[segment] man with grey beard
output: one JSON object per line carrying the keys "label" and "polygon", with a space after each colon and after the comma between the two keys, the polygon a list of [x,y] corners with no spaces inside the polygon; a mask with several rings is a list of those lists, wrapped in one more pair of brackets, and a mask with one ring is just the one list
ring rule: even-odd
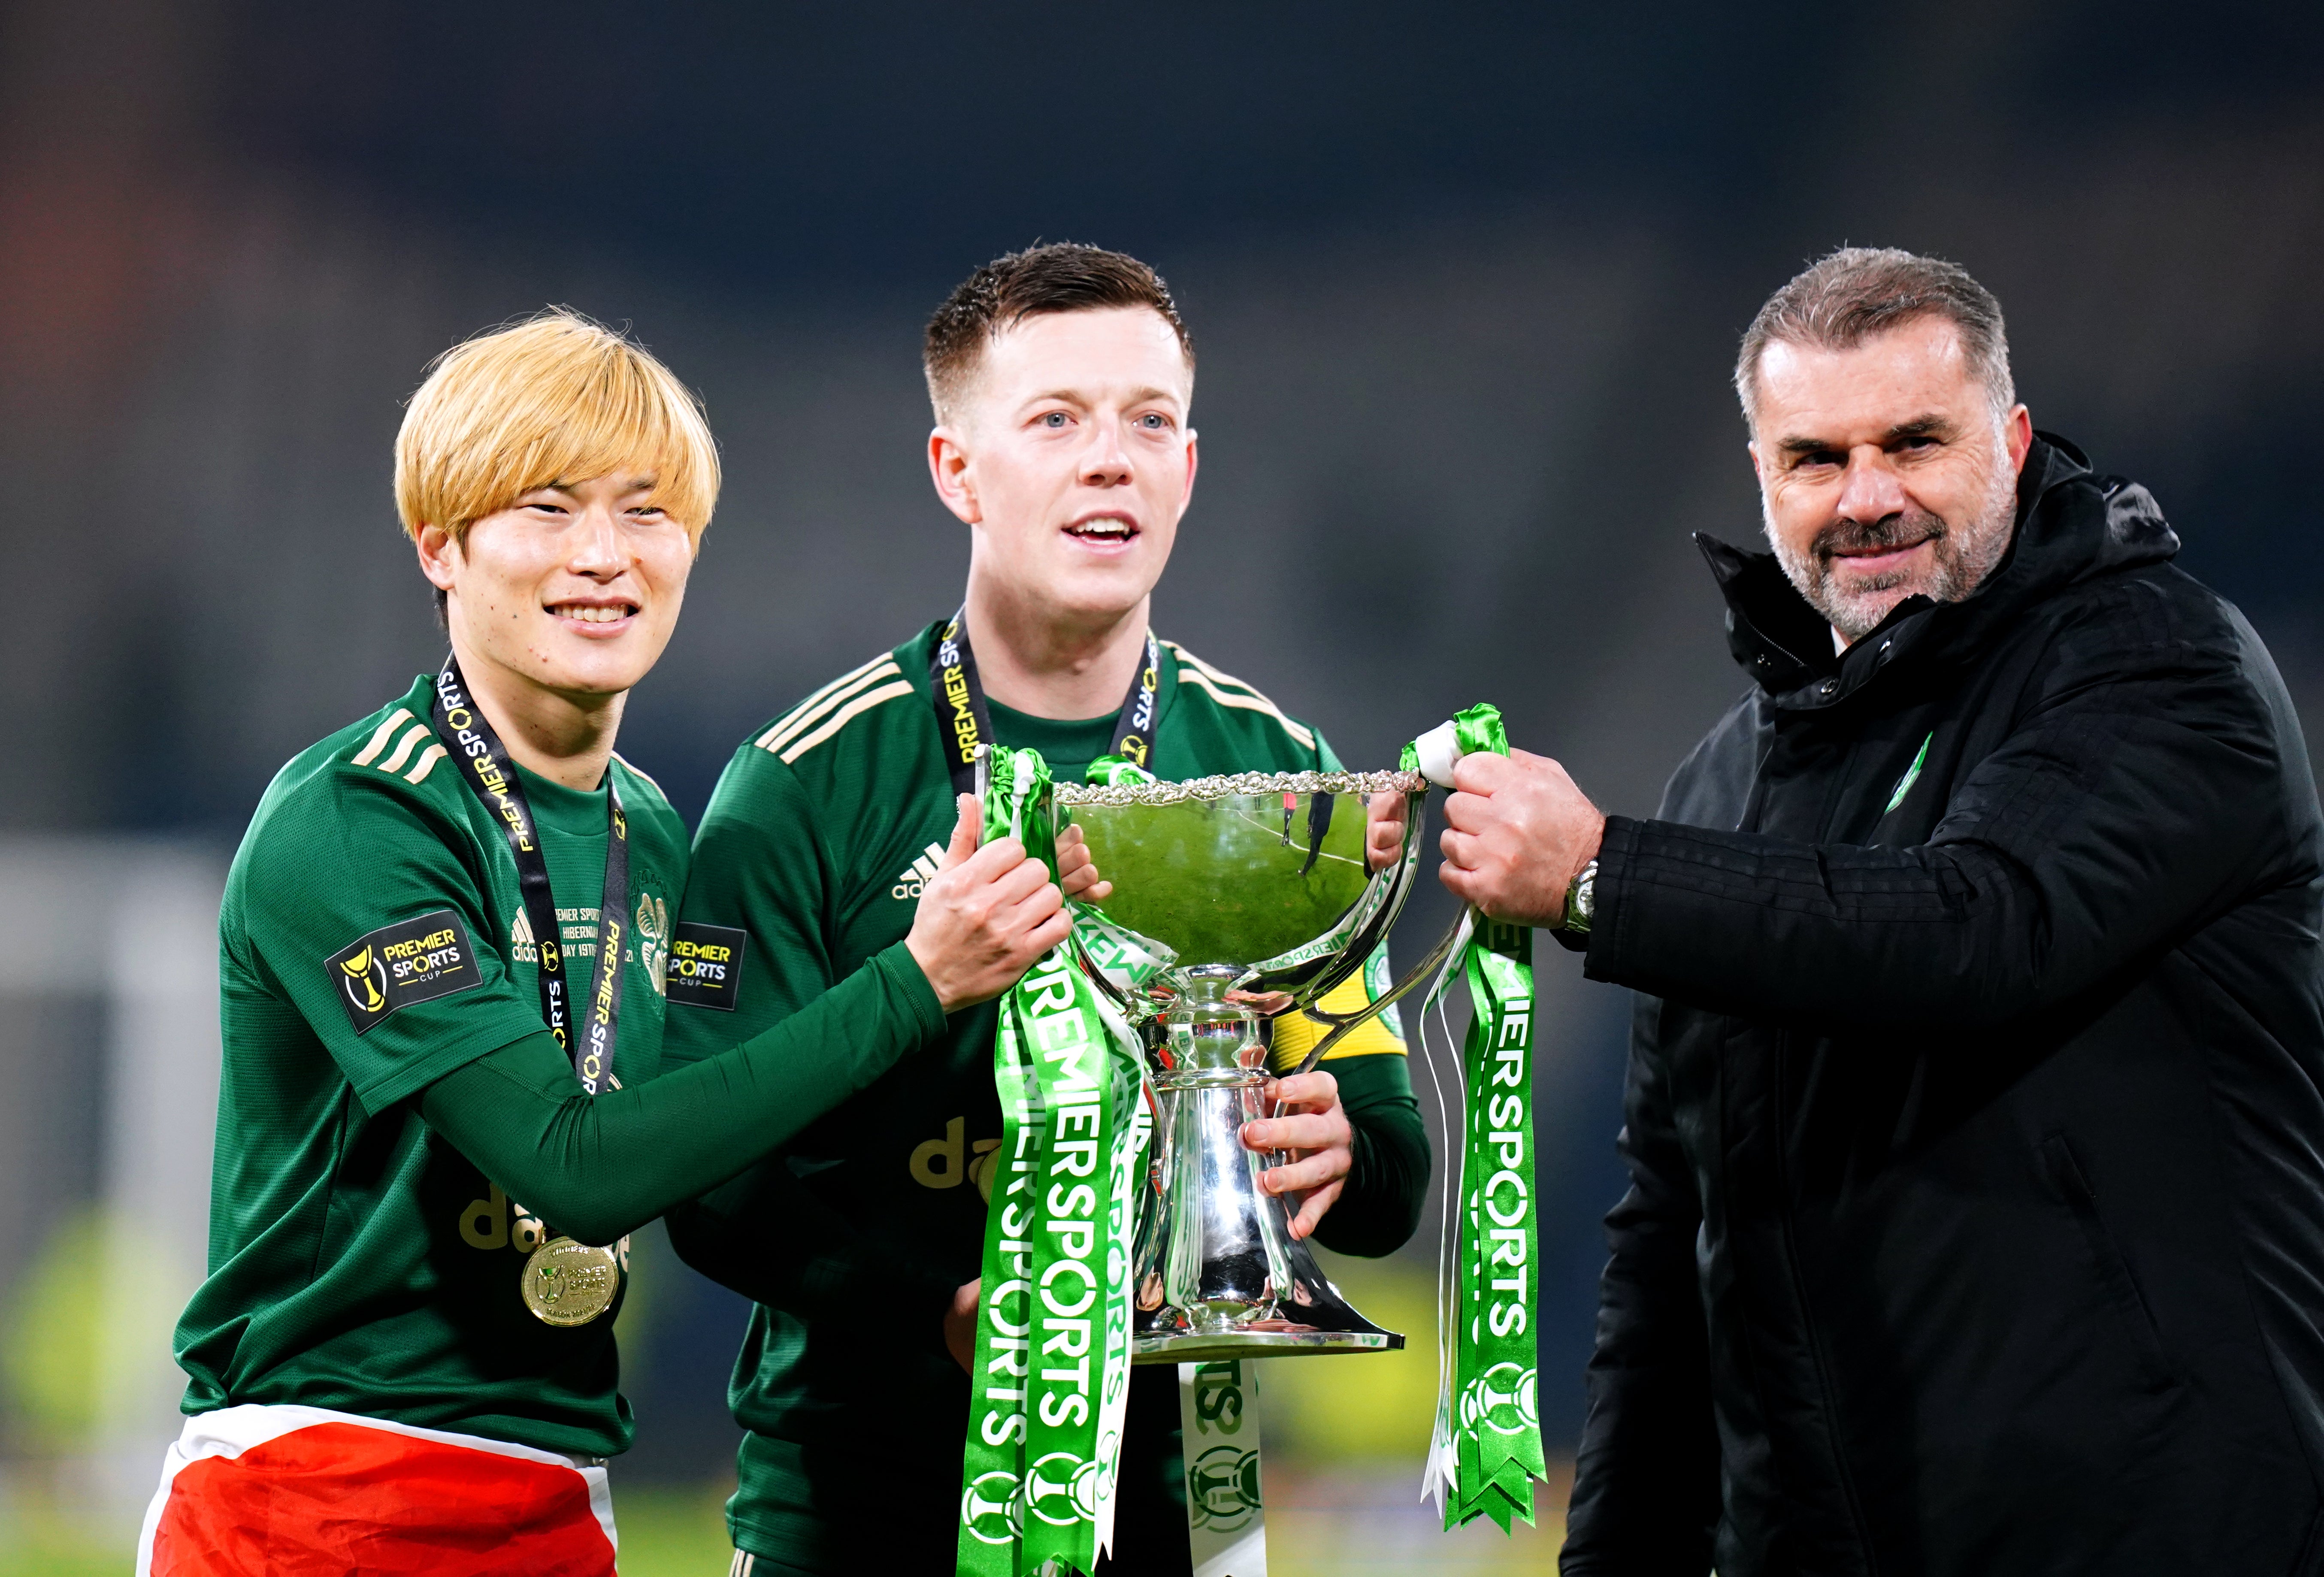
{"label": "man with grey beard", "polygon": [[1637,991],[1621,1140],[1632,1185],[1615,1209],[1563,1571],[1569,1577],[1831,1574],[2319,1573],[2324,1562],[2324,831],[2298,721],[2268,654],[2238,612],[2172,566],[2179,541],[2151,495],[2033,427],[2015,395],[1998,303],[1960,267],[1895,250],[1847,249],[1822,259],[1770,299],[1745,337],[1736,371],[1772,556],[1699,540],[1728,603],[1729,644],[1751,687],[1675,774],[1655,819],[1600,815],[1555,761],[1518,752],[1462,761],[1443,838],[1445,885],[1491,917],[1553,927],[1593,977]]}

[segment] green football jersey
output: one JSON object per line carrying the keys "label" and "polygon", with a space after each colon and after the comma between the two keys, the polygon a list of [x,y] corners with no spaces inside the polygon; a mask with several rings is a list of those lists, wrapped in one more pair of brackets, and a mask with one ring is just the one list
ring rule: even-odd
{"label": "green football jersey", "polygon": [[[520,900],[518,871],[500,823],[484,810],[429,725],[434,676],[421,676],[404,697],[293,758],[264,794],[230,871],[220,915],[222,1058],[207,1277],[176,1329],[187,1413],[250,1403],[309,1405],[591,1457],[626,1449],[632,1421],[619,1394],[612,1313],[578,1328],[553,1329],[529,1314],[519,1295],[521,1267],[547,1231],[423,1122],[416,1094],[473,1059],[545,1030],[538,989],[538,949]],[[613,1077],[627,1084],[651,1078],[660,1066],[668,938],[689,862],[684,825],[652,781],[615,757],[612,768],[629,825],[629,897]],[[607,834],[607,792],[580,793],[524,772],[523,786],[539,824],[577,1004],[588,1002]]]}
{"label": "green football jersey", "polygon": [[[786,1152],[705,1203],[704,1214],[730,1223],[767,1222],[766,1240],[745,1256],[736,1242],[706,1252],[673,1213],[673,1235],[695,1265],[758,1298],[729,1396],[744,1437],[729,1522],[737,1546],[788,1569],[827,1571],[884,1547],[859,1521],[872,1492],[906,1518],[934,1508],[932,1540],[949,1551],[967,1406],[966,1377],[942,1344],[942,1316],[954,1287],[979,1276],[991,1159],[1003,1129],[992,1068],[996,1004],[953,1014],[945,1038],[814,1125]],[[696,837],[682,934],[744,936],[738,986],[718,1012],[683,1006],[671,1013],[668,1052],[672,1062],[709,1055],[800,1010],[868,956],[902,938],[955,823],[954,798],[929,693],[935,627],[819,690],[743,742],[721,778]],[[1375,1028],[1330,1064],[1358,1138],[1359,1173],[1319,1234],[1333,1246],[1383,1253],[1408,1236],[1426,1173],[1425,1146],[1405,1064],[1400,1040]],[[1149,768],[1169,780],[1233,770],[1336,770],[1327,743],[1252,687],[1165,641]],[[1111,743],[1115,717],[1057,723],[990,706],[1001,743],[1039,750],[1059,779],[1076,781]],[[899,1556],[922,1541],[893,1526]]]}

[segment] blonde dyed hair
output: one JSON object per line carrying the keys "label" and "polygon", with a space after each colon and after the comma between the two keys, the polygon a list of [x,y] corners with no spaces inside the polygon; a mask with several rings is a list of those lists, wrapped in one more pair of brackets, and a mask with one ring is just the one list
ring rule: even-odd
{"label": "blonde dyed hair", "polygon": [[473,521],[513,506],[525,493],[545,486],[582,482],[633,467],[654,477],[652,499],[697,542],[712,519],[721,483],[720,461],[699,401],[665,365],[623,334],[559,306],[465,342],[441,355],[409,403],[395,446],[395,496],[403,528],[415,540],[422,525],[438,525],[457,541]]}

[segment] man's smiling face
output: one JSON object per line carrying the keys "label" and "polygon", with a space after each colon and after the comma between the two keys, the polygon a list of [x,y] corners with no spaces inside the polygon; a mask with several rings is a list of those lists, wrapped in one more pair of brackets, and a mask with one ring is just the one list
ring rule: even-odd
{"label": "man's smiling face", "polygon": [[1009,327],[990,340],[970,385],[931,438],[930,459],[945,502],[975,530],[973,574],[991,576],[1015,605],[1077,624],[1111,620],[1136,607],[1161,577],[1192,488],[1196,463],[1195,437],[1188,423],[1193,372],[1173,330],[1158,313],[1143,307],[1039,313]]}
{"label": "man's smiling face", "polygon": [[1908,595],[1958,601],[1973,592],[2006,552],[2015,520],[2016,479],[2031,441],[2030,419],[2023,404],[2002,413],[1963,354],[1958,328],[1949,318],[1930,313],[1843,350],[1770,341],[1758,364],[1752,455],[1761,486],[1766,533],[1784,572],[1803,595],[1849,641],[1869,632]]}
{"label": "man's smiling face", "polygon": [[428,577],[448,592],[447,615],[462,650],[541,688],[579,699],[623,693],[641,680],[658,659],[674,628],[696,549],[688,530],[658,505],[652,475],[623,472],[585,481],[559,483],[526,492],[512,507],[474,521],[455,544],[436,526],[422,529],[420,552]]}

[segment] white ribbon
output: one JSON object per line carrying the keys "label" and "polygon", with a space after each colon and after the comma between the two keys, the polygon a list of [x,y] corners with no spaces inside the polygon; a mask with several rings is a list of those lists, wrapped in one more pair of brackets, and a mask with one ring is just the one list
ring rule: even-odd
{"label": "white ribbon", "polygon": [[[1429,1074],[1451,1158],[1441,1198],[1436,1323],[1439,1395],[1430,1448],[1424,1467],[1420,1496],[1422,1502],[1435,1501],[1440,1516],[1456,1484],[1455,1453],[1452,1439],[1452,1388],[1458,1312],[1454,1307],[1459,1210],[1464,1186],[1466,1086],[1460,1046],[1446,1019],[1443,1000],[1474,935],[1475,910],[1469,910],[1462,918],[1460,933],[1438,975],[1425,992],[1416,1022],[1423,1064]],[[1428,1036],[1427,1017],[1432,1010],[1436,1013],[1442,1038],[1451,1053],[1453,1086],[1450,1106]]]}
{"label": "white ribbon", "polygon": [[1259,1363],[1247,1361],[1178,1364],[1183,1451],[1190,1552],[1194,1577],[1267,1577],[1265,1512],[1259,1498]]}
{"label": "white ribbon", "polygon": [[1464,753],[1457,743],[1455,722],[1448,720],[1417,736],[1414,742],[1419,770],[1435,786],[1450,790],[1454,788],[1452,769]]}

